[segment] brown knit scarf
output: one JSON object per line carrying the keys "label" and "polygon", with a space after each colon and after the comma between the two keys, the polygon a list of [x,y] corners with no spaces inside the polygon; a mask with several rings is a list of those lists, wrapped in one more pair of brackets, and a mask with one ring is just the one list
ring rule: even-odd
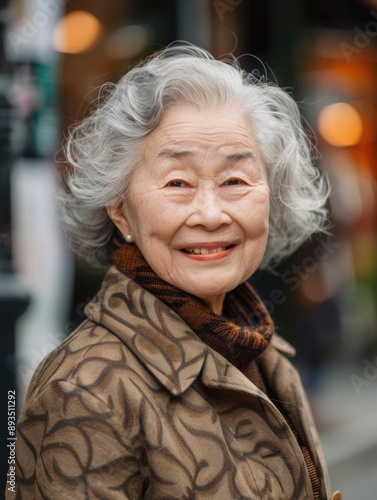
{"label": "brown knit scarf", "polygon": [[210,311],[199,299],[177,288],[161,279],[148,265],[141,253],[135,245],[125,243],[115,236],[112,257],[115,264],[118,269],[171,308],[182,318],[201,340],[228,359],[234,365],[243,371],[268,347],[274,329],[272,320],[262,302],[249,283],[243,283],[227,295],[224,304],[223,315],[219,315]]}

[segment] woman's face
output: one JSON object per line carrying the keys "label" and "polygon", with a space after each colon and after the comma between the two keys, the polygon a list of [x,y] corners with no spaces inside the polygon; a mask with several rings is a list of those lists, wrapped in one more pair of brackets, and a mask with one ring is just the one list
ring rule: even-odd
{"label": "woman's face", "polygon": [[260,264],[265,250],[268,232],[269,194],[266,171],[256,139],[246,118],[238,111],[222,109],[197,110],[187,106],[173,108],[167,111],[157,128],[146,138],[142,151],[142,158],[132,175],[128,198],[120,215],[115,208],[109,207],[109,214],[124,236],[130,233],[151,268],[165,281],[202,299],[212,311],[221,313],[225,294],[250,277]]}

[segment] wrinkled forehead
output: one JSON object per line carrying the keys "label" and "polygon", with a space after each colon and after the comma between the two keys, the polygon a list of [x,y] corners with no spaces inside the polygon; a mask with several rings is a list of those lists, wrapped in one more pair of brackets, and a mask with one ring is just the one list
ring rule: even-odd
{"label": "wrinkled forehead", "polygon": [[155,157],[164,156],[169,157],[174,151],[174,155],[193,154],[201,150],[216,152],[221,155],[242,154],[248,154],[257,158],[261,156],[258,142],[249,119],[238,109],[218,108],[197,109],[189,106],[177,106],[166,111],[158,126],[145,138],[143,150],[143,154]]}

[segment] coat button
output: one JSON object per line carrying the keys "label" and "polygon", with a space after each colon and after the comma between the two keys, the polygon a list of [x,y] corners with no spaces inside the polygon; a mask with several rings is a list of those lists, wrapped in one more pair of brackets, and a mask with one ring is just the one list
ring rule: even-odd
{"label": "coat button", "polygon": [[339,491],[337,491],[332,495],[330,500],[342,500],[343,498],[342,493]]}

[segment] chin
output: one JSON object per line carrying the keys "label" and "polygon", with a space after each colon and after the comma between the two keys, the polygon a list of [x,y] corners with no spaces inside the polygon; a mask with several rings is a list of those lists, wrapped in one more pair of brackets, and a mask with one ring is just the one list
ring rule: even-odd
{"label": "chin", "polygon": [[228,292],[234,289],[237,285],[226,287],[225,288],[223,283],[221,287],[211,287],[210,289],[206,288],[205,290],[196,288],[191,290],[187,290],[190,294],[199,298],[202,300],[207,301],[217,297],[220,297],[224,295]]}

